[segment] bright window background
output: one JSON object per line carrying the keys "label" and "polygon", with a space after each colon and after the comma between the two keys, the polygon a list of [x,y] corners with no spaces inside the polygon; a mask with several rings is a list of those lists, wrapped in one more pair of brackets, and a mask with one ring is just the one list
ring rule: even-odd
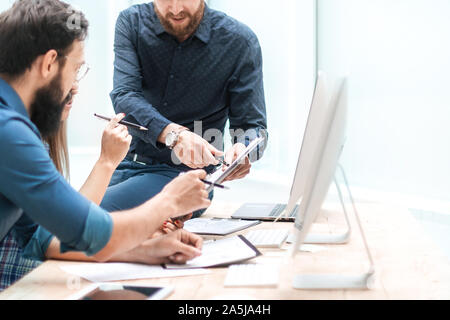
{"label": "bright window background", "polygon": [[[413,207],[438,204],[450,210],[450,157],[448,120],[450,116],[450,96],[448,88],[450,69],[450,2],[446,0],[317,0],[318,58],[316,62],[316,18],[315,0],[280,0],[276,2],[265,0],[209,0],[211,8],[220,10],[250,26],[259,38],[263,52],[266,100],[269,126],[270,142],[264,158],[254,165],[254,170],[248,179],[233,183],[231,193],[217,193],[218,199],[230,199],[256,201],[286,201],[300,146],[311,97],[316,66],[331,74],[350,74],[350,114],[348,142],[342,160],[352,185],[359,195],[374,199],[387,199],[390,194]],[[134,4],[148,1],[116,0],[69,0],[68,2],[83,10],[91,23],[90,33],[86,49],[86,58],[93,69],[83,81],[70,118],[69,127],[72,183],[77,189],[87,177],[100,151],[101,134],[105,123],[93,118],[93,112],[112,114],[113,110],[109,96],[112,87],[114,26],[119,12]],[[0,10],[6,10],[14,1],[1,0]]]}
{"label": "bright window background", "polygon": [[450,63],[450,2],[446,0],[318,0],[318,67],[335,75],[348,74],[350,78],[348,142],[342,160],[352,185],[374,198],[386,198],[397,199],[412,207],[432,206],[450,212],[450,126],[450,94],[449,85]]}
{"label": "bright window background", "polygon": [[234,191],[226,193],[217,192],[218,197],[223,197],[228,200],[241,199],[243,194],[248,201],[287,201],[306,123],[314,85],[316,56],[315,51],[315,1],[281,0],[277,1],[277,7],[282,9],[280,14],[274,14],[274,2],[267,0],[209,0],[210,7],[223,12],[249,26],[258,37],[263,52],[263,67],[266,105],[268,120],[269,144],[264,156],[261,160],[253,165],[252,173],[245,180],[231,183]]}

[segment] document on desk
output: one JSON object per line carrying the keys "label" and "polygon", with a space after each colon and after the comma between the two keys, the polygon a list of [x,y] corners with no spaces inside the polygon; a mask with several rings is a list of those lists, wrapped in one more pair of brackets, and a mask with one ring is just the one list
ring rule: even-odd
{"label": "document on desk", "polygon": [[81,263],[79,264],[63,265],[59,267],[67,273],[75,275],[93,282],[106,282],[113,281],[134,280],[143,279],[162,278],[188,276],[201,275],[210,273],[210,271],[205,269],[183,270],[169,270],[159,265],[146,265],[126,263]]}
{"label": "document on desk", "polygon": [[224,266],[241,262],[246,261],[261,255],[261,252],[255,247],[243,236],[239,235],[234,237],[213,241],[204,242],[202,250],[202,255],[187,262],[186,264],[182,265],[168,264],[164,266],[168,269],[190,269],[212,267]]}
{"label": "document on desk", "polygon": [[184,229],[190,232],[195,233],[201,235],[214,235],[223,236],[228,235],[235,232],[243,230],[261,223],[261,221],[251,221],[235,219],[227,219],[215,218],[209,219],[201,218],[197,218],[187,221],[184,225]]}

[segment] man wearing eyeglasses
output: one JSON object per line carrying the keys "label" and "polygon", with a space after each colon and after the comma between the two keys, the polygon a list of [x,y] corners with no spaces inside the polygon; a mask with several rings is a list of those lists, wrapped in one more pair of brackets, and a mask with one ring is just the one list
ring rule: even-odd
{"label": "man wearing eyeglasses", "polygon": [[[33,258],[44,256],[49,244],[39,242],[38,225],[57,237],[60,244],[60,253],[81,252],[85,260],[106,261],[112,259],[116,260],[156,264],[167,262],[181,263],[200,255],[202,238],[181,229],[169,235],[152,238],[166,220],[188,214],[195,210],[206,208],[210,205],[204,183],[200,180],[205,178],[206,172],[198,170],[178,178],[164,188],[158,195],[139,206],[125,212],[108,212],[74,190],[56,169],[42,141],[43,137],[50,136],[56,132],[61,122],[61,115],[64,107],[70,99],[70,92],[77,81],[81,80],[88,70],[84,60],[84,43],[88,30],[88,22],[81,12],[77,12],[80,24],[77,28],[69,28],[66,23],[72,14],[69,5],[59,0],[17,0],[10,9],[0,14],[0,149],[2,153],[0,160],[0,247],[4,246],[4,241],[11,234],[27,255]],[[3,266],[9,262],[0,257],[0,274]],[[128,134],[124,138],[129,144],[132,137]]]}
{"label": "man wearing eyeglasses", "polygon": [[[116,171],[102,205],[108,209],[124,209],[139,205],[145,198],[157,193],[167,183],[181,172],[199,168],[212,172],[219,163],[218,158],[224,156],[226,163],[232,163],[254,139],[261,136],[267,138],[267,127],[262,68],[262,53],[257,37],[248,27],[223,13],[213,10],[202,0],[156,0],[150,3],[134,6],[122,12],[117,20],[115,40],[114,89],[111,94],[112,102],[117,113],[125,113],[127,121],[136,122],[149,129],[148,132],[131,131],[133,139],[129,154]],[[227,180],[242,179],[250,173],[251,162],[261,159],[265,148],[264,144],[249,156]],[[233,146],[223,154],[223,135],[228,119]]]}

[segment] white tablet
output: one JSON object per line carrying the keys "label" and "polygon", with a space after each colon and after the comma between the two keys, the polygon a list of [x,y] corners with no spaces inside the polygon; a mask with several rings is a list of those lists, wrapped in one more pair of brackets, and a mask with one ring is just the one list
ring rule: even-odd
{"label": "white tablet", "polygon": [[[244,152],[238,156],[238,157],[223,173],[221,168],[212,174],[208,176],[206,180],[213,183],[217,184],[221,184],[227,177],[231,175],[243,160],[257,147],[265,140],[263,137],[259,137],[251,142]],[[207,189],[209,193],[215,187],[211,186]]]}

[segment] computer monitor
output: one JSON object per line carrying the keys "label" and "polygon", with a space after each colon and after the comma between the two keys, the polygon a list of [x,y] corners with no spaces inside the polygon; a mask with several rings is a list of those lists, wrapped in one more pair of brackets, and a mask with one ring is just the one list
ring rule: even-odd
{"label": "computer monitor", "polygon": [[317,76],[316,83],[310,110],[306,126],[295,172],[291,188],[289,200],[286,207],[285,212],[289,213],[293,211],[304,195],[307,180],[313,160],[314,151],[318,142],[319,136],[323,129],[325,123],[324,121],[328,112],[330,95],[328,86],[328,80],[326,76],[323,72],[319,72]]}
{"label": "computer monitor", "polygon": [[[300,250],[301,245],[303,245],[312,225],[320,211],[329,189],[334,179],[339,159],[345,143],[348,107],[347,103],[348,97],[348,84],[346,79],[338,79],[325,118],[325,124],[318,140],[310,168],[301,205],[296,217],[295,228],[295,239],[292,249],[292,256],[296,255]],[[370,289],[373,285],[375,277],[375,270],[374,263],[350,189],[344,171],[342,170],[350,199],[353,204],[353,209],[361,234],[370,263],[370,269],[367,273],[354,275],[325,274],[317,275],[295,275],[293,282],[294,289]],[[344,211],[346,211],[339,185],[336,185]]]}
{"label": "computer monitor", "polygon": [[240,219],[273,221],[280,219],[284,221],[294,221],[300,200],[303,194],[307,177],[312,160],[311,157],[314,152],[318,137],[321,131],[327,111],[329,99],[328,81],[324,72],[319,72],[316,81],[310,109],[305,130],[303,135],[303,139],[299,139],[302,143],[294,176],[287,204],[265,203],[246,203],[233,214],[231,218]]}
{"label": "computer monitor", "polygon": [[316,136],[314,140],[314,150],[309,150],[311,163],[309,167],[308,176],[305,182],[303,198],[299,208],[295,222],[295,240],[292,252],[295,256],[301,246],[305,241],[306,237],[322,206],[332,182],[345,141],[346,135],[347,103],[347,82],[344,78],[336,81],[335,88],[326,112],[323,116],[323,126],[318,130],[312,130]]}

